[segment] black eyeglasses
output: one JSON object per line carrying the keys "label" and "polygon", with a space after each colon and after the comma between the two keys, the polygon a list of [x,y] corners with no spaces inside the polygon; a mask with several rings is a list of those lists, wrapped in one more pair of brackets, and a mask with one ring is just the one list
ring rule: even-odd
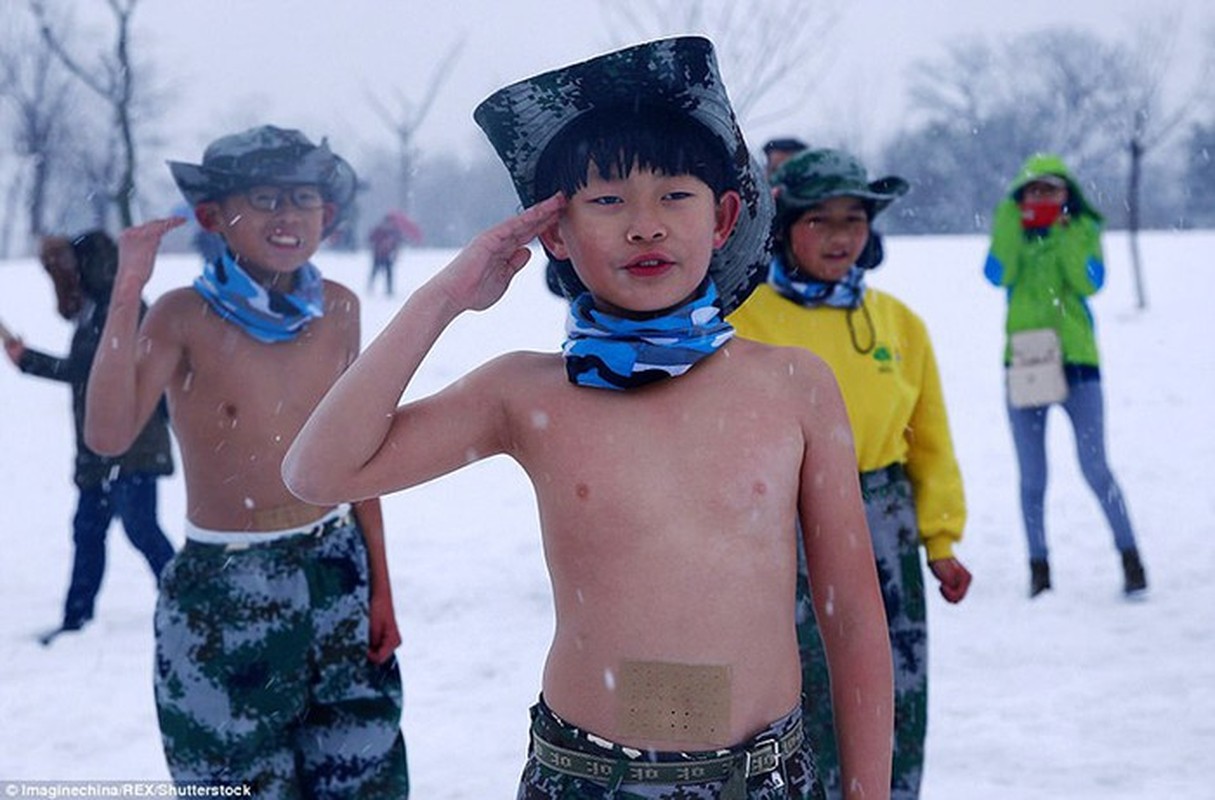
{"label": "black eyeglasses", "polygon": [[325,200],[323,195],[319,188],[312,186],[279,187],[269,186],[259,186],[248,189],[243,194],[251,207],[259,211],[274,212],[278,210],[283,206],[284,198],[288,199],[297,209],[306,210],[315,210],[323,207]]}

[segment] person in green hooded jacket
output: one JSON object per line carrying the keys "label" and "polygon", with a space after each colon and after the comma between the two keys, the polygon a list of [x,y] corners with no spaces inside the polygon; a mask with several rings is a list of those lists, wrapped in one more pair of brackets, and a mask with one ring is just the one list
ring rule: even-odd
{"label": "person in green hooded jacket", "polygon": [[1123,567],[1124,591],[1129,597],[1146,591],[1147,580],[1123,495],[1107,463],[1100,368],[1093,316],[1086,299],[1102,288],[1105,274],[1101,237],[1103,217],[1085,197],[1077,181],[1059,156],[1035,153],[1025,163],[994,212],[991,247],[983,270],[988,281],[1007,290],[1008,306],[1004,360],[1007,371],[1008,413],[1019,465],[1021,506],[1029,553],[1031,598],[1051,588],[1044,505],[1047,472],[1045,438],[1047,415],[1052,404],[1061,406],[1073,425],[1081,471],[1096,496],[1111,527]]}

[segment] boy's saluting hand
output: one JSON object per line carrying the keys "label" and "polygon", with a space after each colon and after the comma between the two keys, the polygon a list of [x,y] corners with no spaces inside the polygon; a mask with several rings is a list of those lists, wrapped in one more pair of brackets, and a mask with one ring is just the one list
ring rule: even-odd
{"label": "boy's saluting hand", "polygon": [[186,218],[177,216],[154,220],[125,229],[119,236],[119,278],[122,283],[136,281],[141,289],[150,278],[161,241],[166,233],[186,223]]}
{"label": "boy's saluting hand", "polygon": [[502,297],[513,278],[530,259],[531,253],[527,246],[541,232],[557,222],[566,200],[560,192],[485,231],[472,240],[438,276],[435,288],[447,298],[454,311],[467,310],[481,311],[490,307]]}

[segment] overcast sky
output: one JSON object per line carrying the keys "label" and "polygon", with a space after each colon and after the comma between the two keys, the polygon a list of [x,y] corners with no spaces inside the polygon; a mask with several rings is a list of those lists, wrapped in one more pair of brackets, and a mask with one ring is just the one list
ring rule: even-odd
{"label": "overcast sky", "polygon": [[[424,148],[447,147],[466,153],[482,139],[471,119],[473,106],[505,83],[610,49],[616,39],[605,28],[601,5],[594,0],[258,0],[143,0],[135,17],[135,49],[153,61],[157,82],[168,90],[169,103],[157,129],[167,137],[166,157],[197,160],[205,143],[224,133],[265,122],[300,128],[312,136],[328,135],[340,153],[390,146],[393,138],[368,99],[373,95],[394,107],[398,96],[419,100],[441,56],[462,36],[466,45],[417,140]],[[1184,29],[1179,41],[1185,63],[1197,63],[1202,30],[1210,28],[1215,17],[1208,0],[926,0],[806,0],[807,9],[836,1],[841,15],[826,46],[828,69],[818,101],[789,121],[744,127],[753,147],[773,135],[827,136],[833,125],[867,129],[875,140],[898,123],[907,68],[914,61],[939,55],[950,42],[978,35],[1004,36],[1065,24],[1125,42],[1150,12],[1176,11]],[[100,0],[46,0],[53,7],[72,10],[79,32],[106,43],[111,37],[107,6]],[[0,0],[0,7],[20,8],[27,0]],[[761,9],[765,0],[729,0]],[[858,151],[876,143],[858,142]]]}

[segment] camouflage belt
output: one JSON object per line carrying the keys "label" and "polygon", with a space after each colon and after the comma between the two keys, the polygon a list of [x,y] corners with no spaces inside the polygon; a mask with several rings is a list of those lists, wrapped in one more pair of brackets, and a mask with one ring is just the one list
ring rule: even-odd
{"label": "camouflage belt", "polygon": [[746,778],[775,771],[782,762],[798,752],[803,742],[803,729],[800,723],[781,737],[762,739],[744,751],[716,758],[709,758],[683,762],[638,762],[590,755],[563,748],[546,741],[533,732],[534,754],[539,763],[564,775],[602,781],[608,781],[621,777],[624,783],[653,784],[673,784],[727,780],[740,770]]}

